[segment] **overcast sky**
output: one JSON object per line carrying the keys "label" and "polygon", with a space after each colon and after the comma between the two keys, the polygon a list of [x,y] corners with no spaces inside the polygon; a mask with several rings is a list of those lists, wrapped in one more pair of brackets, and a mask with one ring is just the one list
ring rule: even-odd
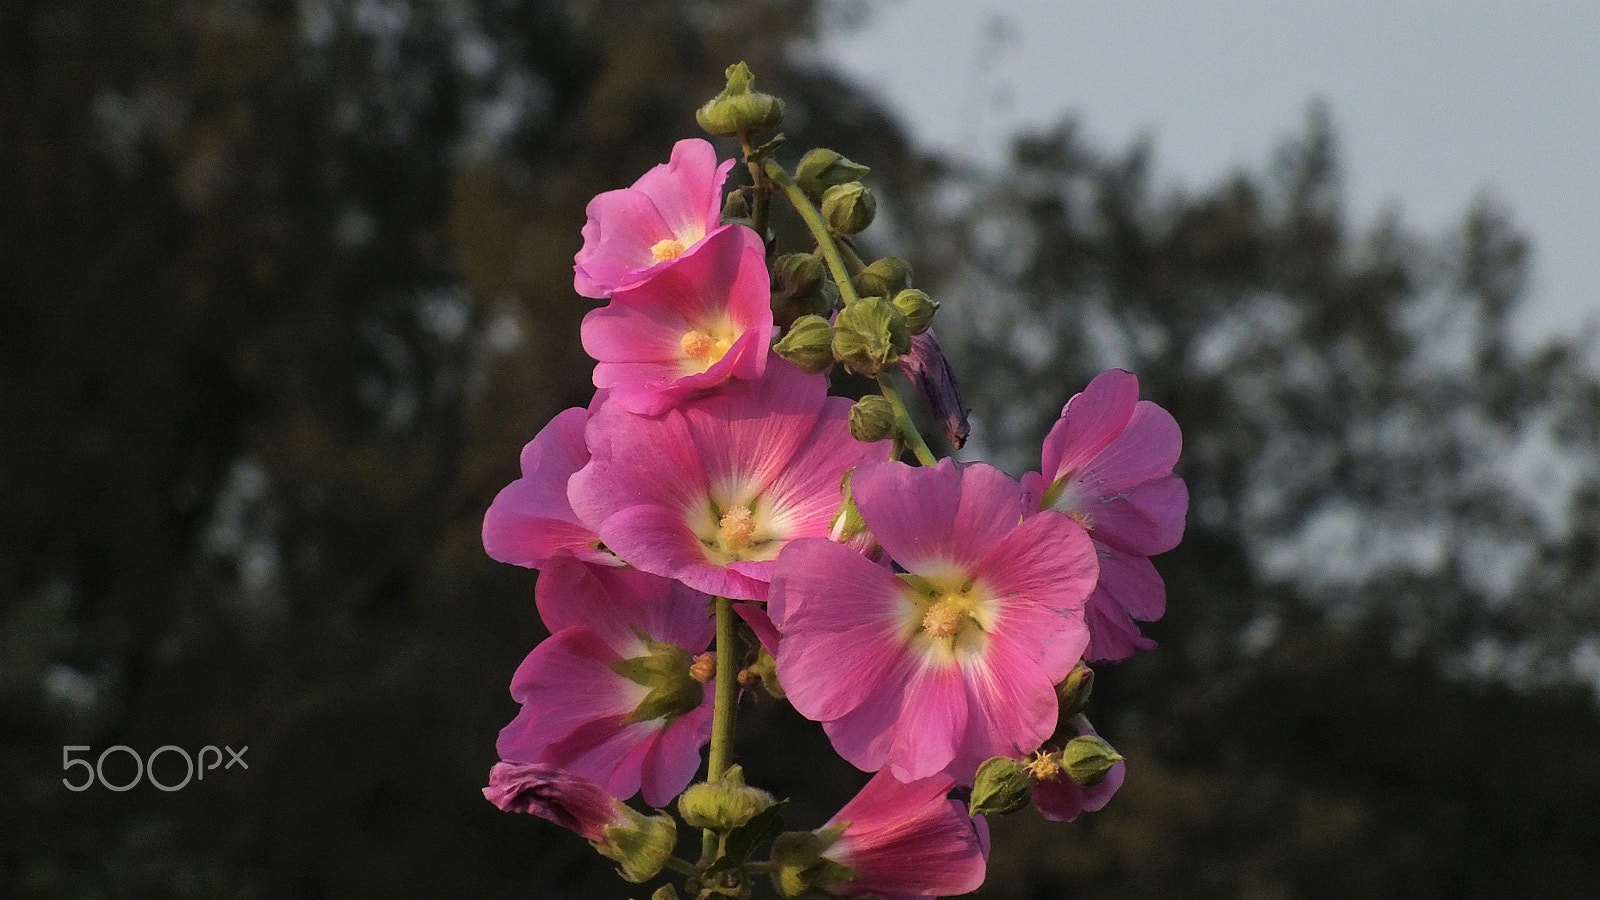
{"label": "overcast sky", "polygon": [[1492,0],[1358,0],[1314,4],[1266,0],[1200,3],[1148,0],[873,0],[865,27],[829,38],[823,49],[830,60],[882,93],[922,145],[992,164],[1002,159],[1008,136],[1021,126],[1050,124],[1066,111],[1076,113],[1094,144],[1118,150],[1143,131],[1155,136],[1158,181],[1170,185],[1205,186],[1240,165],[1259,170],[1281,138],[1300,131],[1309,99],[1326,98],[1339,135],[1352,224],[1367,225],[1385,204],[1397,204],[1405,223],[1434,235],[1457,223],[1473,196],[1485,189],[1502,201],[1535,243],[1534,278],[1520,332],[1526,337],[1573,329],[1600,316],[1600,1],[1550,0],[1524,4]]}

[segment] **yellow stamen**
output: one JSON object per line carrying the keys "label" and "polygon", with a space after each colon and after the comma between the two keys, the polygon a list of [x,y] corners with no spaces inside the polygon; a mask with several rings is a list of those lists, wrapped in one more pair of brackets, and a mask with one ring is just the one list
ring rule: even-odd
{"label": "yellow stamen", "polygon": [[1093,528],[1091,517],[1087,512],[1081,512],[1069,510],[1059,510],[1072,519],[1073,519],[1083,526],[1086,531]]}
{"label": "yellow stamen", "polygon": [[948,638],[954,636],[960,629],[968,614],[951,598],[946,598],[930,606],[927,610],[922,621],[922,628],[931,638]]}
{"label": "yellow stamen", "polygon": [[736,506],[723,515],[719,522],[719,540],[725,551],[734,552],[748,548],[756,530],[756,522],[751,510],[744,506]]}
{"label": "yellow stamen", "polygon": [[683,243],[675,238],[667,238],[658,242],[651,247],[651,253],[655,262],[662,262],[678,258],[686,248]]}
{"label": "yellow stamen", "polygon": [[697,681],[703,684],[709,682],[715,675],[715,653],[708,652],[695,656],[689,671],[690,675]]}
{"label": "yellow stamen", "polygon": [[1062,770],[1059,760],[1056,755],[1042,751],[1040,751],[1024,765],[1033,780],[1039,782],[1052,780],[1058,777]]}

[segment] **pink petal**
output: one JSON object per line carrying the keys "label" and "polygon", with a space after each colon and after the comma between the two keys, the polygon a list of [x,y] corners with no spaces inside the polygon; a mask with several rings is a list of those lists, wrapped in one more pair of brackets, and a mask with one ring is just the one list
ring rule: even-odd
{"label": "pink petal", "polygon": [[[839,718],[822,721],[823,727],[837,753],[848,762],[865,771],[879,770],[889,763],[891,748],[899,721],[904,689],[920,664],[911,654],[901,653],[884,654],[889,665],[877,681],[878,689],[868,691],[854,709]],[[789,688],[780,669],[779,676],[787,692]],[[788,645],[790,638],[785,637],[784,645]]]}
{"label": "pink petal", "polygon": [[566,769],[595,781],[619,798],[628,798],[640,790],[644,764],[663,725],[662,720],[625,724],[621,716],[592,720],[547,747],[540,761]]}
{"label": "pink petal", "polygon": [[568,482],[568,496],[576,513],[585,521],[600,523],[620,509],[647,503],[685,511],[705,501],[709,489],[699,450],[680,409],[654,419],[631,413],[616,403],[606,402],[592,414],[584,436],[593,456]]}
{"label": "pink petal", "polygon": [[1138,400],[1138,380],[1133,374],[1113,368],[1095,377],[1083,392],[1070,399],[1061,416],[1046,438],[1043,447],[1042,472],[1051,483],[1063,475],[1077,470],[1094,458],[1126,428]]}
{"label": "pink petal", "polygon": [[643,764],[641,790],[645,802],[656,808],[664,808],[691,783],[701,764],[701,750],[710,740],[714,699],[714,689],[708,684],[702,705],[672,721],[657,737]]}
{"label": "pink petal", "polygon": [[1084,657],[1092,662],[1115,661],[1128,658],[1137,650],[1153,648],[1155,643],[1142,635],[1135,621],[1155,621],[1165,612],[1165,591],[1160,575],[1147,557],[1126,554],[1097,543],[1101,567],[1100,579],[1086,606],[1086,620],[1092,638]]}
{"label": "pink petal", "polygon": [[1070,822],[1083,812],[1094,812],[1103,808],[1124,782],[1126,774],[1125,762],[1118,762],[1100,784],[1085,789],[1063,773],[1055,778],[1035,783],[1032,788],[1032,800],[1043,817],[1052,821]]}
{"label": "pink petal", "polygon": [[968,705],[966,686],[961,669],[953,665],[937,665],[925,664],[911,676],[904,690],[901,709],[890,751],[889,768],[897,779],[909,781],[939,774],[954,758],[968,727]]}
{"label": "pink petal", "polygon": [[535,586],[536,601],[545,624],[552,631],[581,625],[591,629],[603,638],[619,658],[629,658],[644,651],[636,633],[641,632],[657,641],[677,644],[692,653],[701,651],[711,640],[715,629],[709,614],[709,597],[670,579],[633,569],[593,567],[569,558],[552,560],[541,572]]}
{"label": "pink petal", "polygon": [[1181,478],[1170,474],[1140,484],[1098,503],[1090,504],[1086,510],[1094,538],[1134,554],[1149,556],[1165,552],[1176,546],[1182,538],[1188,502],[1187,487]]}
{"label": "pink petal", "polygon": [[531,813],[572,831],[590,841],[603,841],[605,827],[616,823],[622,818],[617,800],[602,787],[587,779],[548,765],[534,763],[501,761],[493,766],[490,773],[490,784],[482,790],[486,798],[505,811]]}
{"label": "pink petal", "polygon": [[978,767],[986,759],[999,755],[1019,758],[1037,749],[1053,732],[1057,723],[1058,705],[1052,677],[1041,668],[1035,659],[1001,642],[994,641],[983,656],[964,660],[962,664],[970,707],[969,721],[964,741],[945,771],[963,785],[971,784]]}
{"label": "pink petal", "polygon": [[776,655],[781,638],[766,609],[751,603],[738,603],[733,606],[735,612],[749,625],[761,646],[770,654]]}
{"label": "pink petal", "polygon": [[674,234],[683,235],[698,229],[708,229],[708,223],[716,223],[720,217],[722,202],[722,186],[735,161],[731,159],[718,163],[715,149],[707,140],[695,138],[680,140],[675,144],[668,164],[653,168],[635,183],[634,188],[650,197],[662,220]]}
{"label": "pink petal", "polygon": [[951,566],[971,573],[986,553],[1022,519],[1021,486],[1000,471],[981,463],[959,466],[947,458],[932,468],[915,468],[894,461],[857,467],[851,482],[852,493],[862,517],[889,555],[907,570],[929,575],[931,570],[943,570]]}
{"label": "pink petal", "polygon": [[987,841],[981,821],[969,817],[961,803],[947,799],[950,781],[937,776],[903,785],[888,772],[880,772],[829,823],[848,822],[844,834],[824,855],[856,871],[858,878],[842,887],[845,896],[914,897],[948,896],[973,891],[984,881]]}
{"label": "pink petal", "polygon": [[1098,577],[1098,561],[1093,543],[1080,525],[1060,513],[1046,510],[1024,521],[999,541],[975,569],[972,575],[997,599],[999,610],[990,643],[1002,645],[1019,655],[1032,658],[1053,681],[1065,677],[1078,660],[1088,640],[1081,610]]}
{"label": "pink petal", "polygon": [[710,485],[747,485],[762,490],[775,482],[810,438],[826,401],[826,377],[806,374],[773,353],[763,378],[731,384],[727,389],[683,409],[685,420]]}
{"label": "pink petal", "polygon": [[790,538],[827,536],[833,520],[843,503],[841,476],[856,467],[888,460],[892,445],[891,441],[861,442],[851,436],[848,427],[848,417],[852,402],[842,398],[828,398],[812,432],[796,451],[793,462],[779,473],[765,494],[785,523]]}
{"label": "pink petal", "polygon": [[596,719],[627,716],[643,698],[647,690],[614,673],[607,664],[618,658],[598,635],[584,628],[569,628],[557,633],[534,649],[517,669],[511,684],[512,696],[523,706],[514,720],[501,731],[496,748],[503,759],[541,761],[547,747]]}
{"label": "pink petal", "polygon": [[560,552],[571,552],[603,562],[610,556],[593,548],[594,533],[582,524],[566,498],[567,479],[586,464],[590,456],[582,438],[589,413],[583,408],[572,408],[559,413],[524,448],[521,455],[522,476],[500,491],[486,513],[482,530],[486,553],[498,561],[535,568]]}
{"label": "pink petal", "polygon": [[1149,401],[1140,401],[1136,406],[1126,428],[1098,453],[1077,467],[1079,473],[1073,477],[1090,496],[1108,497],[1135,485],[1170,474],[1181,452],[1181,431],[1172,416],[1164,409]]}

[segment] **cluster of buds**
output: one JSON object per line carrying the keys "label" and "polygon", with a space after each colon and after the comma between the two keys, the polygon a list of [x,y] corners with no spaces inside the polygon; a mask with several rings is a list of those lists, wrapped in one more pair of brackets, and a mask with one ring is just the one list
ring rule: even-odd
{"label": "cluster of buds", "polygon": [[[521,712],[502,730],[486,796],[503,809],[534,814],[580,834],[634,883],[677,872],[690,898],[748,898],[764,875],[780,896],[930,898],[974,890],[983,880],[989,846],[986,818],[1033,804],[1048,819],[1068,820],[1104,805],[1122,782],[1125,763],[1085,718],[1095,663],[1118,661],[1151,644],[1137,625],[1162,615],[1165,590],[1149,559],[1178,543],[1188,495],[1173,470],[1181,440],[1175,422],[1123,370],[1106,371],[1068,402],[1042,448],[1040,469],[1017,479],[988,465],[936,458],[901,396],[921,397],[952,447],[967,437],[966,410],[931,326],[938,304],[912,284],[911,266],[894,256],[864,262],[854,242],[877,214],[865,167],[825,148],[805,153],[792,175],[773,158],[783,136],[756,140],[782,123],[783,101],[758,91],[742,62],[696,117],[711,135],[737,137],[751,183],[728,190],[731,168],[704,139],[680,140],[667,163],[591,201],[573,274],[576,293],[605,303],[586,314],[579,338],[595,362],[593,403],[560,413],[523,448],[521,475],[497,495],[484,519],[483,542],[492,558],[539,570],[534,599],[551,636],[528,654],[510,683]],[[851,802],[815,830],[784,831],[784,802],[747,782],[732,758],[735,707],[762,694],[819,723],[842,758],[873,776]],[[777,253],[766,225],[771,199],[782,196],[806,223],[816,245]],[[830,395],[830,374],[877,383],[858,401]],[[680,859],[674,807],[685,826],[702,831],[698,858]],[[661,885],[654,900],[682,897],[675,885]],[[654,813],[628,806],[636,794]]]}

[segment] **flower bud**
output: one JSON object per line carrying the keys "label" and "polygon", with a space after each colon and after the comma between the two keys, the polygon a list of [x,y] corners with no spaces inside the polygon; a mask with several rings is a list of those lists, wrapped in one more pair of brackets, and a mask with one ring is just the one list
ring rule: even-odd
{"label": "flower bud", "polygon": [[903,314],[885,299],[874,297],[849,305],[836,319],[832,344],[833,355],[853,372],[869,377],[876,377],[884,367],[897,361],[900,355],[909,349],[910,339]]}
{"label": "flower bud", "polygon": [[671,857],[676,844],[676,822],[668,815],[646,816],[619,803],[625,821],[605,828],[605,840],[593,844],[596,850],[619,864],[619,875],[631,883],[642,883],[656,876]]}
{"label": "flower bud", "polygon": [[916,335],[923,333],[930,327],[932,319],[939,305],[932,301],[926,293],[915,289],[906,289],[895,294],[892,301],[906,318],[909,334]]}
{"label": "flower bud", "polygon": [[848,427],[851,434],[856,440],[869,443],[886,439],[894,433],[896,425],[893,407],[886,398],[879,395],[868,395],[859,400],[851,409],[848,416]]}
{"label": "flower bud", "polygon": [[854,235],[866,229],[874,219],[876,210],[876,199],[871,190],[859,182],[851,182],[828,187],[822,196],[821,212],[830,230],[840,235]]}
{"label": "flower bud", "polygon": [[727,84],[723,91],[696,111],[696,119],[703,129],[714,135],[730,135],[771,130],[781,123],[784,110],[783,101],[771,95],[752,90],[753,77],[747,65],[742,61],[726,69]]}
{"label": "flower bud", "polygon": [[911,267],[905,261],[895,257],[885,257],[875,261],[852,279],[852,285],[858,296],[863,298],[874,296],[889,298],[910,287],[911,283]]}
{"label": "flower bud", "polygon": [[764,690],[773,698],[779,700],[786,700],[786,694],[779,681],[776,670],[775,659],[766,648],[762,647],[758,651],[756,659],[746,671],[752,673],[760,682]]}
{"label": "flower bud", "polygon": [[987,760],[978,768],[970,800],[970,811],[973,815],[982,814],[1010,814],[1028,805],[1030,798],[1028,771],[1019,761],[1006,757],[997,756]]}
{"label": "flower bud", "polygon": [[775,799],[765,791],[745,785],[741,766],[735,765],[729,768],[717,782],[703,782],[691,786],[679,797],[678,809],[686,824],[692,827],[726,833],[744,825],[757,815],[774,805]]}
{"label": "flower bud", "polygon": [[739,189],[730,192],[725,200],[720,219],[725,223],[735,221],[747,223],[751,216],[751,212],[747,195],[746,189]]}
{"label": "flower bud", "polygon": [[1062,752],[1062,762],[1070,778],[1081,787],[1092,787],[1102,782],[1115,765],[1124,759],[1106,742],[1094,734],[1085,734],[1071,739]]}
{"label": "flower bud", "polygon": [[797,318],[782,339],[775,345],[774,351],[804,371],[813,374],[826,370],[834,361],[834,330],[825,319],[818,315],[810,314]]}
{"label": "flower bud", "polygon": [[671,883],[660,886],[651,896],[651,900],[679,900],[679,895],[675,887]]}
{"label": "flower bud", "polygon": [[618,674],[648,688],[649,692],[623,723],[630,724],[663,718],[670,721],[699,707],[704,698],[704,685],[692,675],[694,660],[684,648],[674,644],[647,641],[648,655],[611,662],[608,666]]}
{"label": "flower bud", "polygon": [[851,161],[835,151],[824,148],[817,148],[808,152],[800,161],[795,171],[795,180],[804,192],[814,200],[819,199],[830,187],[859,181],[870,171],[868,167]]}
{"label": "flower bud", "polygon": [[1080,661],[1062,682],[1055,687],[1059,705],[1058,721],[1065,724],[1085,709],[1092,693],[1094,678],[1093,670]]}
{"label": "flower bud", "polygon": [[772,262],[771,283],[771,303],[775,324],[784,329],[804,315],[825,315],[834,304],[824,290],[825,279],[822,261],[812,254],[796,253],[779,257]]}
{"label": "flower bud", "polygon": [[822,855],[836,842],[846,829],[846,823],[840,823],[810,832],[785,832],[773,842],[769,873],[775,888],[782,897],[791,898],[831,893],[829,889],[855,879],[855,873],[847,867]]}

